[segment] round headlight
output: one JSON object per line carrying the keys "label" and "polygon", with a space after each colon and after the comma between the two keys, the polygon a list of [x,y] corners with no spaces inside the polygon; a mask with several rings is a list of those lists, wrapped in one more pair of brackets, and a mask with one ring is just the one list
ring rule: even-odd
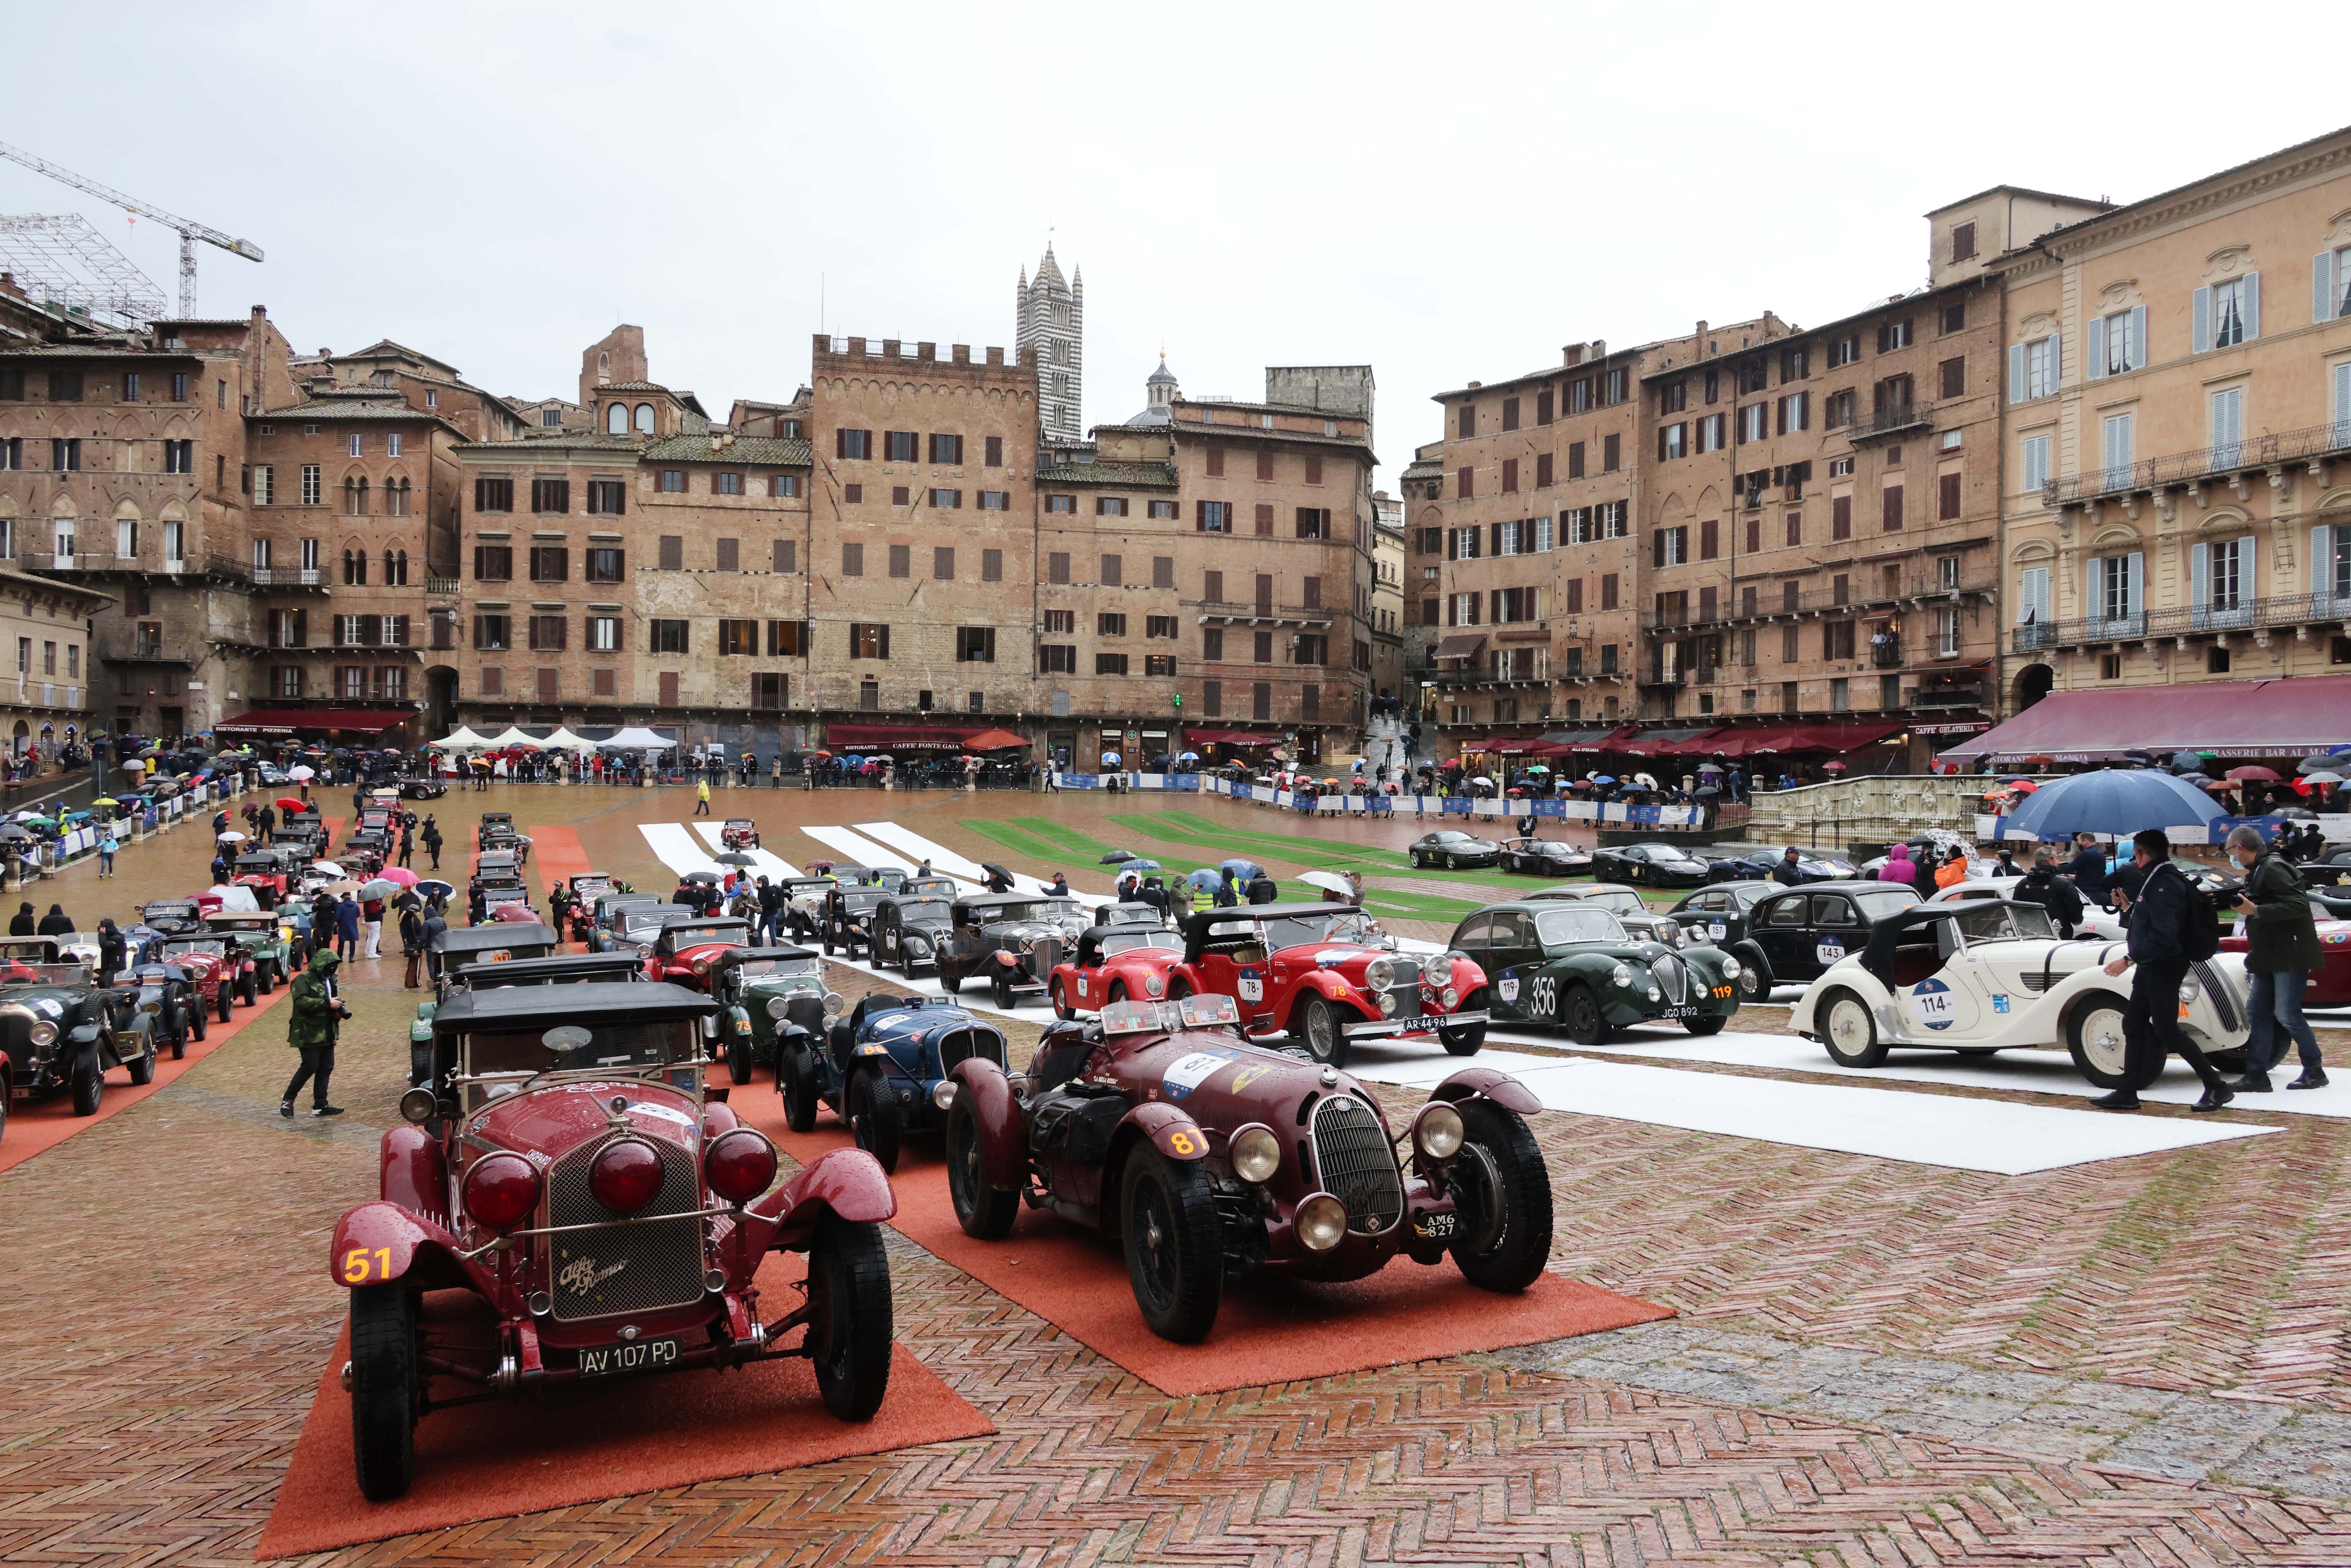
{"label": "round headlight", "polygon": [[1440,994],[1441,1004],[1448,1011],[1456,1008],[1459,1001],[1459,994],[1456,988],[1448,986]]}
{"label": "round headlight", "polygon": [[711,1190],[730,1203],[743,1204],[765,1192],[775,1177],[778,1161],[774,1146],[765,1136],[750,1128],[739,1126],[726,1133],[706,1146],[704,1162],[705,1178]]}
{"label": "round headlight", "polygon": [[705,957],[697,957],[689,965],[692,970],[697,977],[706,975],[710,966],[709,958]]}
{"label": "round headlight", "polygon": [[1611,978],[1614,984],[1620,987],[1629,987],[1633,982],[1633,977],[1629,967],[1619,962],[1613,970]]}
{"label": "round headlight", "polygon": [[1280,1142],[1270,1130],[1259,1124],[1239,1129],[1230,1142],[1231,1159],[1236,1176],[1246,1182],[1261,1183],[1270,1179],[1280,1166],[1281,1149]]}
{"label": "round headlight", "polygon": [[611,1213],[625,1216],[642,1209],[658,1195],[664,1176],[661,1158],[652,1145],[642,1139],[630,1137],[611,1142],[595,1157],[590,1167],[589,1186],[597,1201]]}
{"label": "round headlight", "polygon": [[1384,957],[1375,959],[1366,967],[1364,982],[1367,988],[1377,991],[1386,991],[1395,981],[1395,967],[1389,959]]}
{"label": "round headlight", "polygon": [[786,1018],[788,1011],[788,998],[778,996],[769,998],[766,1005],[767,1015],[772,1019],[780,1020]]}
{"label": "round headlight", "polygon": [[2192,980],[2180,984],[2178,993],[2179,1001],[2183,1004],[2192,1003],[2199,994],[2199,988]]}
{"label": "round headlight", "polygon": [[413,1124],[422,1124],[430,1118],[437,1108],[434,1095],[430,1089],[417,1087],[407,1091],[399,1101],[399,1111],[403,1119]]}
{"label": "round headlight", "polygon": [[528,1217],[537,1205],[541,1181],[537,1168],[520,1155],[500,1150],[475,1161],[461,1184],[461,1197],[465,1211],[477,1223],[494,1231],[506,1231]]}
{"label": "round headlight", "polygon": [[927,952],[930,948],[930,944],[927,938],[918,935],[910,935],[905,939],[905,946],[911,952]]}
{"label": "round headlight", "polygon": [[1737,980],[1743,971],[1743,966],[1734,957],[1726,956],[1722,963],[1722,974],[1727,980]]}
{"label": "round headlight", "polygon": [[1652,985],[1647,988],[1647,998],[1653,1002],[1661,1000],[1661,993],[1657,986]]}
{"label": "round headlight", "polygon": [[28,1031],[28,1038],[36,1047],[45,1047],[53,1043],[58,1036],[56,1023],[44,1019],[34,1021]]}
{"label": "round headlight", "polygon": [[840,1017],[846,1010],[847,1003],[840,994],[827,991],[824,996],[823,1015],[828,1024]]}
{"label": "round headlight", "polygon": [[1147,994],[1155,998],[1161,996],[1165,990],[1165,982],[1162,977],[1155,974],[1146,977],[1144,983]]}
{"label": "round headlight", "polygon": [[640,944],[637,947],[637,956],[642,958],[649,958],[653,953],[653,947],[651,944]]}
{"label": "round headlight", "polygon": [[1424,977],[1430,985],[1440,988],[1449,983],[1452,976],[1453,965],[1449,956],[1439,955],[1426,961],[1423,969]]}
{"label": "round headlight", "polygon": [[1465,1124],[1457,1108],[1447,1102],[1434,1101],[1425,1105],[1415,1122],[1413,1134],[1415,1146],[1425,1157],[1439,1160],[1449,1158],[1459,1149],[1466,1136]]}
{"label": "round headlight", "polygon": [[947,1111],[952,1105],[956,1091],[956,1084],[954,1080],[943,1079],[935,1083],[930,1095],[935,1107],[942,1112]]}
{"label": "round headlight", "polygon": [[1397,1009],[1397,998],[1391,993],[1384,991],[1378,997],[1378,1008],[1383,1017],[1393,1016]]}
{"label": "round headlight", "polygon": [[1341,1200],[1327,1193],[1316,1193],[1300,1205],[1295,1215],[1294,1225],[1301,1242],[1311,1251],[1322,1252],[1334,1248],[1344,1239],[1347,1220],[1346,1209]]}
{"label": "round headlight", "polygon": [[1686,933],[1678,923],[1664,923],[1660,928],[1659,939],[1662,944],[1670,946],[1679,946],[1686,941]]}

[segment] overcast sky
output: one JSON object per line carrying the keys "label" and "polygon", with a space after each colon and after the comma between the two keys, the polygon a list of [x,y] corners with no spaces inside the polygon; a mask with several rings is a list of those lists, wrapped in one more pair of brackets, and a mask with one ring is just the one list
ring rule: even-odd
{"label": "overcast sky", "polygon": [[[1087,282],[1086,422],[1127,418],[1163,345],[1186,392],[1261,396],[1266,364],[1373,363],[1384,483],[1439,425],[1431,392],[1555,364],[1561,344],[1599,337],[1622,345],[1770,309],[1807,326],[1925,281],[1926,210],[1999,182],[2127,201],[2334,128],[2351,115],[2340,74],[2330,10],[2267,5],[2254,32],[2268,42],[2196,85],[2230,30],[2210,7],[2033,8],[1190,5],[1182,7],[606,5],[113,5],[98,29],[89,13],[49,6],[11,17],[12,85],[0,140],[264,248],[262,266],[204,249],[200,313],[234,316],[262,301],[299,349],[352,350],[386,336],[444,359],[498,393],[573,395],[580,350],[621,320],[643,326],[655,380],[695,391],[716,415],[736,396],[784,399],[806,380],[813,331],[1010,346],[1015,280],[1047,245]],[[175,237],[14,164],[0,163],[0,214],[82,212],[168,290],[175,287]]]}

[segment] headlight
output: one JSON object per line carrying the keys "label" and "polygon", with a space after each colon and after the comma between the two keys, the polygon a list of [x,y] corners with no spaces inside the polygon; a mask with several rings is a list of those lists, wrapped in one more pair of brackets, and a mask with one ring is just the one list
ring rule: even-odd
{"label": "headlight", "polygon": [[1453,964],[1449,956],[1439,955],[1426,961],[1423,969],[1424,978],[1432,986],[1441,988],[1450,983],[1453,971]]}
{"label": "headlight", "polygon": [[1437,1160],[1448,1159],[1459,1149],[1466,1136],[1465,1124],[1458,1110],[1449,1102],[1435,1101],[1426,1104],[1414,1124],[1413,1137],[1415,1147],[1426,1157]]}
{"label": "headlight", "polygon": [[1246,1182],[1261,1183],[1270,1179],[1280,1167],[1281,1146],[1280,1141],[1270,1130],[1259,1124],[1240,1129],[1233,1137],[1229,1148],[1236,1176]]}
{"label": "headlight", "polygon": [[1391,993],[1383,990],[1378,997],[1378,1009],[1384,1017],[1395,1015],[1397,1006],[1396,998]]}
{"label": "headlight", "polygon": [[1633,976],[1629,968],[1620,962],[1613,969],[1611,977],[1614,984],[1620,987],[1630,987],[1633,983]]}
{"label": "headlight", "polygon": [[1344,1239],[1347,1218],[1345,1207],[1339,1198],[1328,1193],[1317,1193],[1301,1204],[1294,1216],[1295,1228],[1301,1242],[1312,1252],[1329,1251]]}
{"label": "headlight", "polygon": [[905,946],[910,952],[928,952],[930,948],[930,941],[918,934],[905,937]]}
{"label": "headlight", "polygon": [[789,998],[779,996],[769,998],[766,1006],[767,1015],[772,1019],[780,1020],[787,1017],[788,1011]]}
{"label": "headlight", "polygon": [[1443,1007],[1449,1011],[1458,1005],[1459,997],[1456,988],[1448,986],[1442,991],[1440,998]]}
{"label": "headlight", "polygon": [[1648,988],[1647,998],[1650,1001],[1655,1002],[1661,999],[1661,991],[1656,986],[1653,985]]}
{"label": "headlight", "polygon": [[706,975],[709,967],[709,960],[705,957],[694,959],[690,967],[692,970],[697,977]]}
{"label": "headlight", "polygon": [[37,1020],[29,1027],[28,1037],[36,1047],[46,1047],[53,1043],[57,1037],[57,1029],[54,1023],[47,1020]]}
{"label": "headlight", "polygon": [[1736,980],[1742,972],[1742,966],[1736,958],[1726,956],[1722,964],[1722,974],[1727,980]]}
{"label": "headlight", "polygon": [[951,1107],[956,1091],[956,1083],[954,1080],[943,1079],[935,1083],[931,1097],[935,1107],[943,1113]]}
{"label": "headlight", "polygon": [[1147,994],[1155,998],[1162,995],[1165,990],[1165,982],[1161,977],[1155,974],[1145,977],[1144,984]]}
{"label": "headlight", "polygon": [[1660,925],[1659,941],[1665,946],[1679,947],[1687,940],[1687,934],[1678,923],[1668,922]]}
{"label": "headlight", "polygon": [[651,944],[639,944],[636,950],[638,957],[644,958],[650,957],[653,953],[653,947]]}
{"label": "headlight", "polygon": [[1365,988],[1376,991],[1386,991],[1395,981],[1395,968],[1391,961],[1385,958],[1377,958],[1366,967],[1364,977]]}
{"label": "headlight", "polygon": [[2199,993],[2199,987],[2192,979],[2181,984],[2179,988],[2179,999],[2183,1004],[2192,1003]]}
{"label": "headlight", "polygon": [[828,991],[824,994],[823,1015],[828,1024],[838,1019],[846,1010],[847,1003],[840,994]]}

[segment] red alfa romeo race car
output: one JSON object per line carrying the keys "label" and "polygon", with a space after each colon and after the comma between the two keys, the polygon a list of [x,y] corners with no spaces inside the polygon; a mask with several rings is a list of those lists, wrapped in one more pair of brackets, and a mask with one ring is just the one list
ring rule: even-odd
{"label": "red alfa romeo race car", "polygon": [[1478,964],[1459,955],[1440,954],[1421,957],[1399,954],[1360,907],[1343,904],[1299,903],[1197,911],[1181,921],[1185,952],[1167,979],[1170,997],[1219,994],[1235,998],[1246,1032],[1258,1037],[1285,1032],[1317,1062],[1343,1068],[1351,1041],[1369,1036],[1437,1036],[1451,1055],[1474,1055],[1483,1043],[1489,1017],[1483,1006],[1486,977]]}
{"label": "red alfa romeo race car", "polygon": [[[633,1373],[734,1367],[780,1356],[810,1357],[827,1410],[844,1421],[870,1418],[886,1394],[893,1340],[891,1284],[879,1224],[894,1214],[894,1199],[882,1168],[862,1149],[830,1151],[778,1186],[777,1150],[705,1086],[715,1000],[672,986],[594,981],[455,993],[432,1019],[432,1077],[401,1100],[403,1123],[381,1136],[379,1199],[349,1210],[334,1231],[328,1272],[350,1292],[350,1360],[344,1367],[359,1487],[371,1500],[400,1496],[413,1479],[414,1422],[435,1404],[529,1395],[558,1383]],[[495,1333],[467,1339],[441,1323],[428,1341],[419,1310],[424,1291],[470,1290],[496,1312]],[[764,1319],[755,1272],[768,1252],[808,1253],[806,1295]]]}
{"label": "red alfa romeo race car", "polygon": [[760,847],[760,837],[756,822],[748,819],[728,819],[722,826],[720,834],[723,849],[729,851],[746,851]]}
{"label": "red alfa romeo race car", "polygon": [[1430,1266],[1449,1256],[1470,1282],[1493,1291],[1522,1291],[1543,1271],[1552,1239],[1552,1199],[1542,1154],[1522,1116],[1540,1103],[1525,1086],[1492,1068],[1463,1067],[1437,1086],[1405,1131],[1404,1157],[1375,1099],[1351,1077],[1289,1052],[1253,1046],[1238,1032],[1238,1011],[1228,996],[1202,996],[1174,1002],[1118,1002],[1104,1009],[1100,1023],[1050,1025],[1024,1078],[1011,1079],[994,1061],[974,1055],[951,1069],[945,1141],[951,1197],[963,1229],[982,1240],[1007,1237],[1023,1203],[1120,1238],[1137,1304],[1153,1332],[1176,1342],[1197,1342],[1213,1328],[1226,1277],[1265,1268],[1315,1281],[1349,1281],[1374,1274],[1401,1254]]}
{"label": "red alfa romeo race car", "polygon": [[1071,958],[1050,970],[1048,991],[1057,1018],[1067,1019],[1095,1011],[1114,1001],[1158,999],[1167,995],[1168,976],[1183,957],[1184,939],[1172,930],[1134,925],[1096,925],[1080,935]]}
{"label": "red alfa romeo race car", "polygon": [[244,977],[254,972],[253,960],[234,939],[223,935],[180,935],[162,936],[151,943],[141,961],[177,966],[183,971],[199,1007],[211,1009],[222,1022],[231,1021],[237,989]]}
{"label": "red alfa romeo race car", "polygon": [[654,981],[670,981],[695,990],[706,990],[706,977],[716,958],[727,950],[753,946],[749,923],[741,917],[677,917],[664,925],[645,961],[646,974]]}

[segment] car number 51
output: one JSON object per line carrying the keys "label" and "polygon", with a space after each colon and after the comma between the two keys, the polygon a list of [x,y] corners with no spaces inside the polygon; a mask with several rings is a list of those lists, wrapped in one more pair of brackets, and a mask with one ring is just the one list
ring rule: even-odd
{"label": "car number 51", "polygon": [[387,1248],[372,1249],[354,1248],[348,1250],[343,1260],[341,1274],[343,1281],[348,1284],[360,1284],[389,1280],[392,1276],[391,1249]]}

